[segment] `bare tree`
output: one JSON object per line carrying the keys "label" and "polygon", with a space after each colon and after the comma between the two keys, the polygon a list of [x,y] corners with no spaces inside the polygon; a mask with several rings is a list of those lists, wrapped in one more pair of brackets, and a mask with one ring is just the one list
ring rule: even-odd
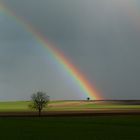
{"label": "bare tree", "polygon": [[32,94],[31,99],[32,103],[31,101],[31,104],[28,106],[33,109],[38,110],[39,116],[41,116],[41,112],[43,108],[45,108],[49,101],[49,96],[44,92],[39,91],[39,92]]}

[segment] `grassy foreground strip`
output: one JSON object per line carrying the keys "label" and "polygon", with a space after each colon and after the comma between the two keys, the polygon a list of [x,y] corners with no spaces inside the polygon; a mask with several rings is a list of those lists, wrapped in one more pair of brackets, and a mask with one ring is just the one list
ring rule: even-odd
{"label": "grassy foreground strip", "polygon": [[[48,106],[45,110],[51,111],[68,110],[78,110],[95,109],[140,109],[140,105],[134,105],[130,104],[129,106],[129,104],[125,105],[127,104],[123,104],[117,103],[119,104],[110,103],[108,104],[107,102],[103,103],[82,101],[51,101],[48,105]],[[30,110],[28,106],[30,103],[30,101],[18,101],[14,102],[0,102],[0,111],[30,111]]]}
{"label": "grassy foreground strip", "polygon": [[15,117],[9,118],[11,117],[0,117],[0,125],[1,139],[6,139],[6,140],[10,139],[19,140],[51,140],[140,140],[140,116],[99,116],[97,117],[58,117],[50,118],[40,117],[42,118],[36,117],[25,117],[21,118]]}
{"label": "grassy foreground strip", "polygon": [[8,102],[0,102],[0,111],[28,111],[29,109],[28,105],[29,105],[30,102],[28,101],[10,101]]}
{"label": "grassy foreground strip", "polygon": [[[96,102],[79,101],[52,101],[50,102],[49,102],[48,106],[45,110],[51,111],[68,110],[78,110],[95,109],[140,109],[140,105],[125,104],[117,103],[113,103],[103,102],[105,103],[98,102],[100,103]],[[28,106],[30,103],[30,101],[18,101],[14,102],[0,102],[0,111],[30,111],[29,107]]]}

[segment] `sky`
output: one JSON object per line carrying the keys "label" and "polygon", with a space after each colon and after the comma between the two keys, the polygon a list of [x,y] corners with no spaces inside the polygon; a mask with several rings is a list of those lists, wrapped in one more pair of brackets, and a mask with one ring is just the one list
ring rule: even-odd
{"label": "sky", "polygon": [[[56,48],[61,49],[64,53],[71,61],[86,77],[91,84],[99,91],[99,95],[105,99],[140,99],[140,52],[140,4],[139,0],[134,0],[133,2],[130,0],[1,0],[0,2],[15,12],[19,17],[23,17],[29,23],[51,42],[54,43]],[[61,68],[52,58],[45,48],[41,47],[41,45],[21,24],[17,22],[11,17],[0,11],[0,100],[25,100],[29,99],[32,93],[39,90],[47,92],[51,99],[85,99],[86,95],[80,91],[76,84],[71,79],[64,69]]]}

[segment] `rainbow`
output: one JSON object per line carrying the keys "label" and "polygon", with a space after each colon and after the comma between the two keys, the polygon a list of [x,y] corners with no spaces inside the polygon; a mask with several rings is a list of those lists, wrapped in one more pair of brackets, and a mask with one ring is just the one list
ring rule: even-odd
{"label": "rainbow", "polygon": [[22,17],[20,17],[12,10],[8,7],[3,4],[0,4],[0,12],[2,12],[8,16],[12,17],[17,23],[23,26],[26,30],[27,31],[32,34],[35,38],[41,45],[42,46],[46,48],[47,50],[57,62],[58,64],[62,66],[69,75],[77,84],[84,94],[88,97],[89,97],[94,100],[98,100],[102,98],[100,98],[98,93],[91,83],[89,83],[87,79],[85,77],[70,61],[64,54],[64,53],[52,45],[45,37],[30,24]]}

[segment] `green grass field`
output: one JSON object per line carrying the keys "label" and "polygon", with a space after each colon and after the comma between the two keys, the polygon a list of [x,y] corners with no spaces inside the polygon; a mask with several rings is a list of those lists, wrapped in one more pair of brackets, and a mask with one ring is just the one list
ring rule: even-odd
{"label": "green grass field", "polygon": [[[46,110],[50,111],[53,110],[51,111],[60,110],[78,110],[95,109],[140,109],[140,105],[127,104],[115,103],[108,103],[104,102],[102,103],[94,102],[78,101],[51,101],[48,106],[45,110],[46,112]],[[28,101],[18,101],[14,102],[0,102],[0,111],[30,111],[30,110],[28,106],[31,103]]]}
{"label": "green grass field", "polygon": [[[140,115],[128,115],[120,116],[105,116],[83,117],[0,117],[0,139],[6,140],[10,139],[19,140],[57,140],[140,140]],[[66,110],[75,110],[98,109],[140,109],[140,105],[133,104],[128,102],[98,102],[92,101],[94,102],[82,101],[51,101],[48,106],[45,110],[51,111]],[[0,111],[30,111],[28,105],[31,103],[28,101],[18,101],[16,102],[0,102]]]}
{"label": "green grass field", "polygon": [[42,118],[36,117],[20,117],[22,118],[14,117],[0,117],[0,139],[5,140],[12,140],[10,139],[19,140],[140,140],[140,116],[97,116],[95,117],[47,117],[49,118],[41,117]]}

